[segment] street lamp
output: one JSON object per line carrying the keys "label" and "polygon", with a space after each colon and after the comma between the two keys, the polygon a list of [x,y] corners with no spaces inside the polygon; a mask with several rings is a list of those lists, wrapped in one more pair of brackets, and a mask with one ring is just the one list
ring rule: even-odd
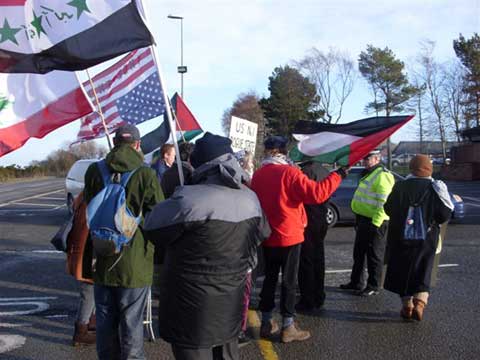
{"label": "street lamp", "polygon": [[177,68],[178,73],[180,73],[181,77],[181,96],[182,100],[184,98],[183,93],[183,76],[187,71],[187,66],[183,66],[183,17],[180,16],[168,15],[168,18],[171,19],[180,20],[181,26],[181,64]]}

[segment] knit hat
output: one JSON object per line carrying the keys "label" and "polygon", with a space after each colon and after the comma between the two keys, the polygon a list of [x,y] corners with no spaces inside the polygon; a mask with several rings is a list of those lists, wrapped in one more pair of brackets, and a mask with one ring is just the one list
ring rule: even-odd
{"label": "knit hat", "polygon": [[286,137],[280,136],[270,136],[265,140],[264,144],[264,148],[268,150],[275,149],[281,149],[286,148],[287,144],[288,144],[288,140]]}
{"label": "knit hat", "polygon": [[222,155],[229,153],[233,154],[233,151],[231,147],[232,141],[228,138],[221,136],[212,134],[207,131],[203,137],[196,141],[195,146],[190,158],[190,161],[193,167],[196,168],[203,164],[216,158]]}
{"label": "knit hat", "polygon": [[413,157],[409,164],[409,168],[412,174],[412,175],[420,177],[428,177],[432,176],[433,171],[433,167],[432,163],[430,159],[427,155],[422,154],[418,154]]}

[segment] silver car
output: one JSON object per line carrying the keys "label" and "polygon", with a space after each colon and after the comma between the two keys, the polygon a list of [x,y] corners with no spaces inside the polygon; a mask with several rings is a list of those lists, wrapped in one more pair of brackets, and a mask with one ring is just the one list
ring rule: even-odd
{"label": "silver car", "polygon": [[83,159],[75,162],[70,169],[67,175],[65,183],[66,201],[69,212],[73,214],[73,203],[76,196],[83,190],[84,186],[84,177],[89,165],[100,160],[96,159]]}

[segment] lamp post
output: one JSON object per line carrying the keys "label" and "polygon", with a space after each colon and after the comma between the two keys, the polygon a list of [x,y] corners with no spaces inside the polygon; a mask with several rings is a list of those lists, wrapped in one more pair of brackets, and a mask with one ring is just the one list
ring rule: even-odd
{"label": "lamp post", "polygon": [[181,64],[177,68],[178,73],[180,73],[181,77],[181,96],[182,100],[184,98],[183,91],[183,76],[187,71],[187,66],[183,66],[183,17],[179,16],[172,15],[168,15],[168,18],[171,19],[180,20],[181,28],[181,44],[180,48],[181,52]]}

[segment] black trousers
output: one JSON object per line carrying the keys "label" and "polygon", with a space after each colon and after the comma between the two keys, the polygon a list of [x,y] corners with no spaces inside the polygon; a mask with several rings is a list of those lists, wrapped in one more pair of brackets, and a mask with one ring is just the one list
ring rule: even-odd
{"label": "black trousers", "polygon": [[377,290],[382,286],[381,282],[383,267],[386,240],[385,239],[388,226],[388,222],[384,221],[378,228],[371,223],[371,219],[361,216],[357,216],[356,233],[353,256],[354,262],[351,275],[351,283],[355,285],[364,285],[364,276],[365,257],[367,261],[367,268],[368,272],[367,287]]}
{"label": "black trousers", "polygon": [[203,349],[186,348],[179,346],[175,344],[171,344],[173,353],[176,360],[238,360],[239,358],[238,340],[234,340],[234,341],[208,349],[201,348]]}
{"label": "black trousers", "polygon": [[280,309],[283,317],[293,317],[295,314],[296,292],[296,285],[298,273],[301,248],[301,244],[297,244],[289,247],[263,247],[264,260],[265,264],[265,278],[260,296],[259,310],[263,312],[271,312],[275,307],[275,292],[280,270],[282,271],[281,296],[280,299]]}
{"label": "black trousers", "polygon": [[302,244],[299,269],[298,280],[301,297],[300,302],[307,307],[322,306],[326,297],[324,288],[325,278],[325,246],[324,242],[328,229],[328,224],[324,221],[320,222],[318,221],[314,223],[311,221],[305,230],[305,240]]}

